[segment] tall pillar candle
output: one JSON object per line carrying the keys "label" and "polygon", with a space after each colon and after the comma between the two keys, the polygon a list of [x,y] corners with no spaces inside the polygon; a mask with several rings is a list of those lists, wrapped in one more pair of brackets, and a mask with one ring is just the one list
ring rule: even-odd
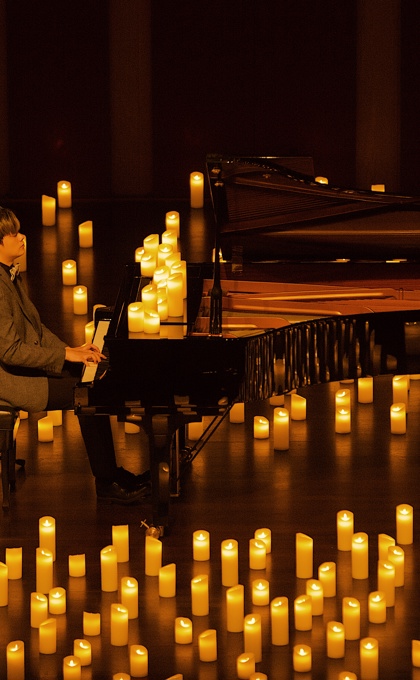
{"label": "tall pillar candle", "polygon": [[392,608],[395,604],[395,566],[389,561],[378,561],[377,568],[377,576],[378,590],[385,592],[386,606]]}
{"label": "tall pillar candle", "polygon": [[0,561],[0,607],[6,606],[8,605],[9,597],[8,568],[6,564]]}
{"label": "tall pillar candle", "polygon": [[161,597],[168,598],[175,597],[176,593],[176,563],[172,563],[161,567],[159,570],[158,578],[159,588],[159,596]]}
{"label": "tall pillar candle", "polygon": [[250,614],[244,617],[244,652],[254,654],[255,662],[258,663],[262,660],[262,638],[261,615],[257,614]]}
{"label": "tall pillar candle", "polygon": [[46,596],[42,593],[36,592],[31,593],[30,608],[30,615],[31,627],[38,628],[42,621],[46,620],[48,617],[48,600]]}
{"label": "tall pillar candle", "polygon": [[377,624],[385,623],[387,615],[386,608],[386,597],[385,592],[377,590],[369,593],[368,600],[368,618],[369,622]]}
{"label": "tall pillar candle", "polygon": [[210,536],[208,531],[204,530],[198,530],[193,532],[193,557],[194,561],[208,561],[210,558]]}
{"label": "tall pillar candle", "polygon": [[207,616],[209,612],[209,599],[208,576],[204,574],[195,576],[191,581],[191,590],[192,612],[193,616]]}
{"label": "tall pillar candle", "polygon": [[359,649],[360,653],[360,672],[362,680],[377,680],[379,676],[379,647],[377,638],[367,637],[361,640]]}
{"label": "tall pillar candle", "polygon": [[199,172],[192,172],[190,175],[190,204],[192,208],[203,208],[204,200],[204,178],[203,173]]}
{"label": "tall pillar candle", "polygon": [[302,420],[306,420],[306,399],[302,396],[292,392],[291,399],[291,405],[290,416],[291,420],[296,420],[294,421]]}
{"label": "tall pillar candle", "polygon": [[413,667],[418,668],[420,667],[420,640],[412,640],[411,651],[411,658]]}
{"label": "tall pillar candle", "polygon": [[401,402],[397,403],[393,403],[390,408],[390,428],[391,434],[401,435],[406,433],[406,426],[407,422],[406,411],[406,405]]}
{"label": "tall pillar candle", "polygon": [[369,377],[363,377],[359,378],[357,382],[358,388],[358,402],[366,404],[373,402],[373,378],[368,376]]}
{"label": "tall pillar candle", "polygon": [[323,587],[320,581],[316,579],[308,579],[306,583],[306,594],[311,596],[312,604],[312,616],[318,616],[323,614],[324,604],[324,598]]}
{"label": "tall pillar candle", "polygon": [[152,536],[145,535],[145,574],[148,576],[159,576],[159,571],[162,566],[162,542],[158,539]]}
{"label": "tall pillar candle", "polygon": [[351,558],[352,578],[357,579],[366,579],[369,575],[369,544],[368,535],[364,532],[358,532],[353,535],[352,542]]}
{"label": "tall pillar candle", "polygon": [[407,406],[408,402],[408,397],[409,385],[408,376],[404,375],[394,375],[392,381],[392,399],[394,403],[401,402]]}
{"label": "tall pillar candle", "polygon": [[349,389],[338,389],[335,394],[335,403],[336,409],[344,408],[345,409],[351,409],[351,394]]}
{"label": "tall pillar candle", "polygon": [[78,225],[79,247],[82,248],[91,248],[93,245],[93,221],[89,220],[82,223]]}
{"label": "tall pillar candle", "polygon": [[381,561],[386,561],[388,557],[388,548],[395,545],[395,539],[387,534],[380,533],[378,536],[378,559]]}
{"label": "tall pillar candle", "polygon": [[296,568],[296,577],[305,579],[312,578],[313,574],[313,539],[305,534],[298,532],[295,538]]}
{"label": "tall pillar candle", "polygon": [[112,545],[116,548],[117,554],[117,563],[124,563],[129,561],[129,529],[128,525],[112,525]]}
{"label": "tall pillar candle", "polygon": [[297,597],[294,601],[294,616],[295,630],[304,631],[308,631],[312,629],[312,603],[311,596],[305,594]]}
{"label": "tall pillar candle", "polygon": [[413,506],[406,504],[399,504],[396,508],[396,540],[398,545],[409,545],[413,543]]}
{"label": "tall pillar candle", "polygon": [[169,317],[182,317],[184,313],[183,283],[183,277],[181,273],[170,274],[167,280],[168,313]]}
{"label": "tall pillar candle", "polygon": [[343,658],[345,654],[345,633],[344,626],[341,622],[333,621],[329,621],[327,624],[327,657],[335,659]]}
{"label": "tall pillar candle", "polygon": [[258,540],[260,540],[264,542],[266,546],[266,554],[270,554],[271,552],[271,530],[268,528],[261,528],[254,531],[254,538]]}
{"label": "tall pillar candle", "polygon": [[387,560],[391,562],[394,566],[395,570],[395,587],[400,587],[404,585],[405,577],[405,554],[403,549],[399,546],[389,546],[388,551]]}
{"label": "tall pillar candle", "polygon": [[238,584],[227,589],[226,594],[226,610],[227,630],[230,632],[239,632],[243,631],[244,615],[244,585]]}
{"label": "tall pillar candle", "polygon": [[22,578],[22,547],[15,548],[5,548],[5,561],[8,568],[8,576],[9,580],[17,580]]}
{"label": "tall pillar candle", "polygon": [[244,402],[238,402],[233,404],[229,412],[229,422],[237,424],[240,423],[244,423],[245,419],[245,406]]}
{"label": "tall pillar candle", "polygon": [[214,629],[208,629],[199,634],[198,639],[199,653],[199,657],[200,661],[205,662],[212,662],[217,660],[217,631]]}
{"label": "tall pillar candle", "polygon": [[58,208],[68,208],[72,207],[72,191],[71,182],[64,180],[57,182],[57,186]]}
{"label": "tall pillar candle", "polygon": [[184,260],[179,260],[171,265],[171,275],[178,274],[182,274],[183,291],[183,295],[184,301],[187,297],[187,262]]}
{"label": "tall pillar candle", "polygon": [[128,609],[120,603],[111,604],[111,628],[110,643],[114,646],[124,646],[128,644]]}
{"label": "tall pillar candle", "polygon": [[102,549],[100,553],[101,577],[101,590],[105,592],[114,592],[118,590],[118,575],[117,552],[116,548],[112,545],[109,545]]}
{"label": "tall pillar candle", "polygon": [[83,315],[87,314],[88,308],[88,296],[87,287],[82,285],[78,285],[73,288],[73,313],[76,315]]}
{"label": "tall pillar candle", "polygon": [[342,510],[337,513],[336,526],[337,524],[337,548],[341,551],[351,551],[352,547],[352,539],[354,531],[354,514],[347,510]]}
{"label": "tall pillar candle", "polygon": [[300,645],[295,645],[293,648],[293,670],[296,672],[302,672],[307,673],[311,671],[312,665],[312,652],[311,647],[307,645],[302,644]]}
{"label": "tall pillar candle", "polygon": [[323,594],[325,598],[334,597],[336,596],[336,562],[323,562],[318,568],[318,578],[321,583],[323,587]]}
{"label": "tall pillar candle", "polygon": [[138,617],[139,603],[138,582],[135,578],[128,576],[121,578],[121,604],[127,608],[129,619],[134,619]]}
{"label": "tall pillar candle", "polygon": [[130,676],[134,678],[142,677],[146,677],[148,674],[148,649],[142,645],[135,644],[130,646],[129,650],[130,672]]}
{"label": "tall pillar candle", "polygon": [[222,576],[222,585],[230,587],[238,584],[238,542],[234,539],[228,539],[223,541],[222,540],[221,549]]}
{"label": "tall pillar candle", "polygon": [[266,553],[267,555],[266,545],[264,541],[255,538],[249,540],[249,568],[255,570],[260,570],[266,568]]}
{"label": "tall pillar candle", "polygon": [[250,653],[241,653],[237,658],[236,663],[236,667],[237,677],[241,680],[248,680],[255,671],[255,659],[254,654]]}
{"label": "tall pillar candle", "polygon": [[42,654],[55,654],[57,647],[57,624],[56,619],[52,618],[48,618],[40,624],[38,631],[39,633],[39,652]]}
{"label": "tall pillar candle", "polygon": [[345,630],[345,636],[346,640],[355,640],[360,638],[360,601],[353,597],[344,597],[342,603],[342,618]]}
{"label": "tall pillar candle", "polygon": [[274,598],[270,605],[271,637],[271,644],[278,646],[283,646],[289,644],[289,602],[287,597],[282,596]]}
{"label": "tall pillar candle", "polygon": [[92,650],[91,643],[84,639],[75,639],[73,643],[73,651],[74,655],[80,659],[81,666],[87,666],[91,664],[92,658]]}
{"label": "tall pillar candle", "polygon": [[16,640],[8,643],[6,649],[7,680],[25,680],[25,645],[23,640]]}
{"label": "tall pillar candle", "polygon": [[55,518],[50,516],[44,516],[39,519],[39,547],[47,550],[51,551],[53,557],[54,562],[56,558],[56,525]]}
{"label": "tall pillar candle", "polygon": [[274,408],[273,417],[273,430],[274,450],[289,450],[290,429],[289,418],[290,415],[288,409],[282,407]]}
{"label": "tall pillar candle", "polygon": [[53,555],[51,551],[38,547],[36,550],[36,591],[39,593],[49,593],[53,586]]}
{"label": "tall pillar candle", "polygon": [[51,226],[55,225],[56,219],[56,198],[45,195],[42,195],[42,224],[45,226]]}

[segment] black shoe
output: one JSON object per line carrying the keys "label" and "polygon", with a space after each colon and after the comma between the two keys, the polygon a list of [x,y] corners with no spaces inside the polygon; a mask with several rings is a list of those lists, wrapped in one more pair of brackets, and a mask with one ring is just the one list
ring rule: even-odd
{"label": "black shoe", "polygon": [[116,481],[124,487],[131,490],[134,490],[144,486],[146,484],[150,483],[151,477],[150,470],[147,470],[143,473],[137,475],[129,471],[122,467],[119,467],[117,470]]}
{"label": "black shoe", "polygon": [[118,482],[106,483],[96,480],[96,489],[97,499],[105,502],[126,505],[141,503],[150,491],[150,484],[145,484],[134,489],[128,489],[120,485]]}

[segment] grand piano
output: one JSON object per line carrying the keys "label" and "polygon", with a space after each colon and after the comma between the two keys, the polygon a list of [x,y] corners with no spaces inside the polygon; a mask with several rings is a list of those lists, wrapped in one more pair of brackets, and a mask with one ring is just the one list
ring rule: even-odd
{"label": "grand piano", "polygon": [[357,280],[335,285],[324,282],[282,280],[283,265],[291,252],[308,273],[313,264],[330,266],[332,256],[336,267],[356,258],[379,261],[401,258],[416,265],[420,206],[419,199],[376,192],[338,189],[321,184],[299,168],[299,159],[281,159],[208,156],[207,166],[215,223],[215,262],[187,263],[188,294],[183,317],[169,318],[156,336],[128,332],[127,306],[138,299],[150,279],[142,277],[139,263],[126,264],[114,307],[97,310],[97,341],[110,359],[85,373],[74,394],[75,412],[94,415],[106,413],[139,423],[148,435],[152,488],[152,514],[149,522],[163,535],[170,525],[170,498],[177,451],[174,440],[187,424],[211,415],[216,421],[225,417],[236,400],[246,402],[283,394],[307,385],[385,373],[420,373],[419,331],[420,317],[420,287],[394,287],[387,281],[366,285]]}

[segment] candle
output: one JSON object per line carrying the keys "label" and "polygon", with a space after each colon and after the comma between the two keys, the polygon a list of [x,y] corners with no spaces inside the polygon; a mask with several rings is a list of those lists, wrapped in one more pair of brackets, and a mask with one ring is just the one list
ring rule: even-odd
{"label": "candle", "polygon": [[168,308],[167,293],[163,291],[158,288],[157,297],[157,311],[159,315],[161,321],[166,321],[168,318]]}
{"label": "candle", "polygon": [[270,599],[270,593],[269,582],[264,579],[257,579],[252,582],[252,604],[259,606],[264,606],[269,604]]}
{"label": "candle", "polygon": [[335,392],[335,404],[336,410],[342,408],[347,409],[351,409],[351,394],[349,389],[341,389]]}
{"label": "candle", "polygon": [[158,312],[150,310],[144,310],[144,333],[149,334],[158,334],[160,329],[160,318]]}
{"label": "candle", "polygon": [[71,183],[68,181],[59,181],[57,184],[58,208],[70,208],[72,205],[72,192]]}
{"label": "candle", "polygon": [[277,597],[272,600],[270,607],[271,635],[271,641],[273,645],[282,646],[289,644],[289,605],[288,598],[284,596],[281,597]]}
{"label": "candle", "polygon": [[41,623],[48,618],[48,599],[44,594],[36,592],[31,593],[30,610],[31,627],[38,628]]}
{"label": "candle", "polygon": [[86,572],[86,563],[85,554],[80,554],[76,555],[69,555],[68,560],[69,576],[74,577],[80,577],[85,576]]}
{"label": "candle", "polygon": [[385,185],[383,184],[372,184],[371,187],[371,191],[384,192],[385,192]]}
{"label": "candle", "polygon": [[92,656],[91,647],[91,643],[84,639],[75,639],[73,645],[73,654],[80,659],[81,666],[87,666],[91,664]]}
{"label": "candle", "polygon": [[128,644],[128,608],[119,603],[111,604],[111,636],[110,641],[112,646],[124,646]]}
{"label": "candle", "polygon": [[253,654],[249,653],[241,653],[237,658],[236,671],[237,669],[237,677],[241,680],[249,680],[251,674],[255,672],[255,658]]}
{"label": "candle", "polygon": [[267,554],[265,541],[253,538],[249,540],[249,568],[255,570],[260,570],[266,568],[266,554]]}
{"label": "candle", "polygon": [[135,262],[141,262],[142,258],[146,251],[145,250],[144,246],[142,246],[135,249],[135,254],[134,258]]}
{"label": "candle", "polygon": [[54,562],[56,558],[56,523],[54,518],[50,516],[44,516],[39,519],[39,547],[47,550],[51,551],[53,557]]}
{"label": "candle", "polygon": [[118,590],[118,575],[117,554],[117,550],[112,544],[103,548],[100,553],[101,577],[101,590],[105,592],[114,592]]}
{"label": "candle", "polygon": [[170,211],[166,213],[165,220],[165,225],[167,230],[174,231],[176,232],[178,239],[180,235],[180,219],[179,212],[175,211]]}
{"label": "candle", "polygon": [[357,380],[358,390],[358,403],[373,403],[373,377],[362,377]]}
{"label": "candle", "polygon": [[249,680],[268,680],[268,676],[265,674],[258,671],[256,671],[249,676]]}
{"label": "candle", "polygon": [[395,539],[392,537],[382,533],[378,534],[378,558],[381,562],[387,560],[388,556],[388,548],[395,545]]}
{"label": "candle", "polygon": [[193,532],[193,559],[196,561],[208,561],[210,558],[210,536],[208,531],[204,530],[198,530]]}
{"label": "candle", "polygon": [[190,202],[191,208],[203,208],[204,200],[204,180],[203,173],[199,172],[192,172],[190,175]]}
{"label": "candle", "polygon": [[[157,262],[158,268],[166,268],[166,279],[169,274],[169,268],[165,266],[166,258],[172,254],[173,250],[173,246],[169,243],[162,242],[158,247],[157,256]],[[157,269],[154,273],[156,274]]]}
{"label": "candle", "polygon": [[217,633],[215,629],[208,629],[199,634],[198,638],[199,650],[199,657],[200,661],[207,662],[212,662],[217,660]]}
{"label": "candle", "polygon": [[351,412],[349,408],[339,407],[341,408],[336,409],[335,416],[335,432],[342,434],[351,432]]}
{"label": "candle", "polygon": [[266,546],[266,554],[270,554],[271,552],[271,530],[267,528],[263,528],[255,530],[254,534],[254,538],[258,540],[262,540],[265,544]]}
{"label": "candle", "polygon": [[8,605],[8,594],[9,590],[8,585],[8,568],[6,564],[0,561],[0,607]]}
{"label": "candle", "polygon": [[8,580],[17,580],[22,578],[22,547],[15,548],[5,548],[5,561],[8,568]]}
{"label": "candle", "polygon": [[[53,427],[61,426],[62,424],[62,410],[47,410],[47,416],[51,418],[53,423]],[[55,554],[55,549],[54,551],[54,556]]]}
{"label": "candle", "polygon": [[159,234],[150,234],[143,240],[143,244],[146,254],[151,254],[157,257],[157,253],[159,244]]}
{"label": "candle", "polygon": [[341,671],[338,676],[338,680],[357,680],[357,676],[355,673],[348,671]]}
{"label": "candle", "polygon": [[387,559],[394,565],[395,571],[395,587],[400,587],[404,585],[405,577],[405,554],[403,549],[399,546],[390,546],[388,549]]}
{"label": "candle", "polygon": [[182,295],[183,299],[187,299],[187,264],[185,260],[179,260],[171,265],[171,275],[181,274],[182,278]]}
{"label": "candle", "polygon": [[345,632],[345,636],[346,640],[355,640],[360,638],[360,601],[353,597],[344,597],[342,603],[342,615]]}
{"label": "candle", "polygon": [[222,585],[230,587],[238,584],[238,542],[233,539],[228,539],[223,541],[222,540],[221,549],[222,575]]}
{"label": "candle", "polygon": [[343,624],[341,622],[329,621],[327,625],[327,656],[334,659],[343,658],[345,653],[345,633]]}
{"label": "candle", "polygon": [[323,562],[318,568],[318,579],[321,583],[323,587],[323,594],[325,598],[334,597],[336,596],[336,564],[333,562]]}
{"label": "candle", "polygon": [[42,224],[45,226],[51,226],[55,225],[56,217],[56,198],[45,195],[42,195]]}
{"label": "candle", "polygon": [[101,629],[101,617],[100,613],[87,612],[83,612],[83,634],[86,636],[95,636],[100,635]]}
{"label": "candle", "polygon": [[158,576],[160,568],[162,567],[162,544],[160,540],[152,536],[145,535],[145,574],[149,576]]}
{"label": "candle", "polygon": [[175,620],[175,643],[180,644],[188,644],[192,643],[192,637],[193,629],[192,622],[189,618],[183,617],[177,617]]}
{"label": "candle", "polygon": [[143,332],[144,328],[144,306],[142,302],[135,302],[129,304],[127,309],[128,311],[128,328],[129,332]]}
{"label": "candle", "polygon": [[244,653],[253,653],[256,664],[262,660],[262,640],[261,617],[259,614],[250,614],[244,617]]}
{"label": "candle", "polygon": [[312,616],[317,616],[323,614],[324,604],[324,598],[323,587],[320,581],[316,579],[308,579],[306,585],[306,594],[311,596],[312,600]]}
{"label": "candle", "polygon": [[408,504],[401,504],[396,507],[396,540],[398,545],[409,545],[413,543],[413,507]]}
{"label": "candle", "polygon": [[79,658],[76,656],[70,655],[63,658],[63,680],[81,680],[81,664]]}
{"label": "candle", "polygon": [[313,539],[310,537],[302,533],[296,533],[295,541],[296,563],[296,577],[305,579],[312,578],[313,574]]}
{"label": "candle", "polygon": [[292,393],[291,398],[291,407],[290,416],[292,420],[306,420],[306,399],[303,397],[295,393]]}
{"label": "candle", "polygon": [[25,680],[25,647],[24,642],[20,640],[12,641],[7,644],[6,652],[7,662],[7,680]]}
{"label": "candle", "polygon": [[393,403],[390,408],[390,428],[391,434],[406,434],[406,407],[404,403],[400,402],[401,403]]}
{"label": "candle", "polygon": [[168,312],[169,317],[182,317],[184,313],[184,305],[183,288],[184,286],[182,273],[176,273],[170,275],[167,280]]}
{"label": "candle", "polygon": [[143,287],[141,291],[141,295],[143,306],[144,311],[157,311],[157,288],[156,284],[152,283]]}
{"label": "candle", "polygon": [[[131,676],[127,673],[121,672],[112,675],[113,680],[131,680]],[[182,679],[183,678],[179,679],[182,680]]]}
{"label": "candle", "polygon": [[130,656],[129,655],[130,664],[130,675],[133,677],[146,677],[148,674],[148,649],[142,645],[135,644],[130,646],[129,650]]}
{"label": "candle", "polygon": [[369,593],[368,600],[368,618],[369,622],[377,624],[386,623],[386,599],[385,592],[377,590]]}
{"label": "candle", "polygon": [[420,640],[412,640],[412,653],[411,651],[412,665],[415,667],[420,667]]}
{"label": "candle", "polygon": [[254,426],[253,431],[255,439],[265,439],[269,437],[269,423],[268,419],[262,416],[254,416]]}
{"label": "candle", "polygon": [[93,221],[89,220],[82,223],[78,225],[79,245],[80,248],[91,248],[93,245]]}
{"label": "candle", "polygon": [[[169,267],[165,266],[164,262],[158,260],[158,266],[155,270],[153,274],[153,282],[156,286],[166,284],[167,280],[169,276],[170,272]],[[159,249],[165,246],[159,245]]]}
{"label": "candle", "polygon": [[95,321],[91,321],[86,324],[85,325],[85,341],[86,343],[90,343],[93,341],[93,337],[95,332]]}
{"label": "candle", "polygon": [[51,418],[47,416],[39,419],[37,424],[38,440],[40,442],[49,442],[53,441],[53,423]]}
{"label": "candle", "polygon": [[401,402],[408,406],[408,394],[409,386],[408,377],[405,375],[395,375],[392,379],[392,399],[394,403]]}
{"label": "candle", "polygon": [[53,553],[49,550],[38,547],[36,550],[36,592],[47,594],[52,589],[53,585]]}
{"label": "candle", "polygon": [[112,545],[116,548],[117,554],[117,563],[124,563],[129,561],[129,529],[128,525],[113,525],[112,528]]}
{"label": "candle", "polygon": [[121,582],[121,604],[127,608],[128,614],[128,619],[134,619],[138,617],[138,604],[139,600],[138,593],[138,581],[134,578],[128,576],[126,577],[122,577]]}
{"label": "candle", "polygon": [[229,422],[237,424],[244,422],[245,418],[245,404],[242,402],[238,402],[233,404],[229,412]]}
{"label": "candle", "polygon": [[155,254],[151,252],[147,252],[142,256],[141,261],[141,276],[143,277],[152,278],[157,265],[157,259]]}
{"label": "candle", "polygon": [[354,534],[353,533],[351,556],[352,578],[357,579],[364,579],[368,578],[369,572],[369,546],[368,535],[364,532],[359,532]]}
{"label": "candle", "polygon": [[377,680],[378,676],[379,654],[379,649],[378,642],[375,638],[367,637],[360,640],[360,673],[362,679],[371,680]]}
{"label": "candle", "polygon": [[48,618],[40,624],[38,631],[39,631],[39,652],[45,654],[55,654],[57,647],[57,628],[56,619],[52,618]]}
{"label": "candle", "polygon": [[175,597],[176,593],[176,563],[171,563],[160,568],[158,576],[159,578],[159,597]]}
{"label": "candle", "polygon": [[240,584],[227,588],[226,595],[227,621],[227,630],[230,632],[239,632],[243,631],[244,613],[244,586]]}
{"label": "candle", "polygon": [[173,229],[168,229],[162,233],[161,240],[162,244],[169,245],[172,247],[172,252],[177,252],[178,248],[178,232],[175,226]]}
{"label": "candle", "polygon": [[312,629],[312,601],[311,596],[306,594],[297,597],[294,601],[294,613],[295,629],[301,631],[307,631]]}
{"label": "candle", "polygon": [[274,408],[273,417],[273,428],[274,450],[289,450],[289,411],[283,407]]}
{"label": "candle", "polygon": [[196,616],[207,616],[209,612],[209,600],[208,579],[208,575],[198,575],[191,580],[191,590],[192,610],[192,614]]}
{"label": "candle", "polygon": [[64,614],[66,611],[66,590],[61,587],[57,587],[49,590],[49,612],[55,615]]}
{"label": "candle", "polygon": [[341,551],[350,551],[352,548],[352,539],[354,531],[354,514],[347,510],[342,510],[337,513],[337,548]]}
{"label": "candle", "polygon": [[391,607],[395,605],[395,566],[389,561],[378,561],[377,570],[377,576],[378,590],[385,592],[386,607]]}
{"label": "candle", "polygon": [[66,260],[62,262],[62,279],[63,285],[70,285],[74,286],[77,282],[77,266],[76,261],[72,260]]}
{"label": "candle", "polygon": [[309,672],[312,667],[312,655],[311,648],[307,645],[302,644],[300,645],[295,645],[293,648],[293,667],[294,671],[299,672]]}

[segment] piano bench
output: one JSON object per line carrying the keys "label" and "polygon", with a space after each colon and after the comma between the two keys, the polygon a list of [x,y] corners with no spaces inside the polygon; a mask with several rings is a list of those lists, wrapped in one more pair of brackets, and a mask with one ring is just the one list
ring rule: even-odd
{"label": "piano bench", "polygon": [[0,440],[1,466],[2,486],[3,498],[2,507],[8,510],[10,501],[10,490],[14,491],[16,481],[15,468],[16,464],[24,467],[26,461],[22,459],[16,459],[16,436],[20,421],[19,413],[19,409],[3,405],[0,405]]}

